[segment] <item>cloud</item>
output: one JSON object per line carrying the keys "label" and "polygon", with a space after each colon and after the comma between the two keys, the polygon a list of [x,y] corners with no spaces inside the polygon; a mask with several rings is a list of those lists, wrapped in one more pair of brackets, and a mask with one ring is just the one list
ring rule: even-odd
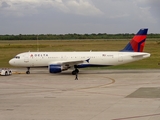
{"label": "cloud", "polygon": [[130,11],[131,13],[130,8],[133,7],[129,4],[131,4],[131,1],[125,0],[103,0],[100,2],[96,0],[93,0],[93,1],[102,12],[103,10],[103,14],[104,13],[106,18],[108,19],[109,18],[113,19],[118,18],[125,18],[129,16],[130,16]]}
{"label": "cloud", "polygon": [[153,17],[151,11],[150,12],[150,7],[147,2],[147,0],[136,0],[135,2],[134,0],[135,8],[138,8],[136,10],[136,14],[140,20],[141,20],[146,23],[156,23],[156,21],[157,23],[156,18]]}
{"label": "cloud", "polygon": [[96,8],[90,0],[4,0],[0,1],[0,13],[5,14],[10,14],[23,15],[27,13],[29,14],[33,14],[38,13],[40,9],[52,9],[63,12],[64,13],[74,14],[83,15],[88,15],[92,16],[97,15],[102,15],[103,13],[97,8]]}
{"label": "cloud", "polygon": [[69,12],[74,11],[74,13],[82,15],[101,15],[104,13],[102,12],[97,8],[90,2],[87,0],[69,0],[66,5],[70,10],[71,11]]}
{"label": "cloud", "polygon": [[24,33],[24,34],[28,33],[32,34],[33,33],[53,33],[57,34],[66,33],[105,33],[103,32],[110,33],[128,32],[132,33],[136,31],[140,28],[147,27],[153,32],[159,32],[160,10],[160,0],[0,0],[0,12],[1,20],[0,24],[1,28],[0,30],[0,34],[17,34]]}
{"label": "cloud", "polygon": [[150,22],[155,23],[155,19],[151,14],[150,10],[150,6],[148,6],[147,0],[104,0],[100,2],[99,2],[95,0],[92,0],[98,5],[96,6],[100,8],[100,10],[104,13],[106,18],[111,19],[121,18],[126,19],[131,19],[132,17],[132,21],[136,20],[137,21]]}
{"label": "cloud", "polygon": [[2,1],[0,5],[1,5],[1,8],[6,8],[11,6],[8,4],[6,3],[8,2]]}
{"label": "cloud", "polygon": [[[17,16],[25,15],[27,13],[34,13],[37,11],[33,8],[35,8],[39,5],[38,2],[39,1],[33,0],[34,1],[28,0],[22,0],[24,1],[18,0],[2,0],[0,3],[0,14],[7,15],[19,15]],[[5,4],[5,8],[4,6]]]}
{"label": "cloud", "polygon": [[160,0],[146,0],[148,4],[149,8],[150,6],[150,11],[153,17],[157,18],[159,22],[160,18],[160,11],[159,13],[160,9]]}

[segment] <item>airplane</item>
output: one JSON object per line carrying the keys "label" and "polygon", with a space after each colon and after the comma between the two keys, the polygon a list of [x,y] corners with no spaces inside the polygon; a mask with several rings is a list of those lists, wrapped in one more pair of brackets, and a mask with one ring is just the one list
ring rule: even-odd
{"label": "airplane", "polygon": [[150,53],[147,53],[143,52],[144,47],[145,45],[145,41],[147,36],[148,28],[143,28],[145,29],[140,29],[137,33],[123,49],[119,51],[99,51],[95,52],[91,51],[87,52],[41,52],[27,52],[21,53],[17,55],[9,61],[9,64],[13,66],[22,67],[26,67],[27,69],[26,74],[30,74],[30,68],[41,67],[48,67],[49,72],[52,73],[59,73],[66,70],[70,69],[74,69],[72,72],[73,76],[79,73],[79,68],[94,67],[99,67],[110,66],[119,65],[139,60],[150,57]]}

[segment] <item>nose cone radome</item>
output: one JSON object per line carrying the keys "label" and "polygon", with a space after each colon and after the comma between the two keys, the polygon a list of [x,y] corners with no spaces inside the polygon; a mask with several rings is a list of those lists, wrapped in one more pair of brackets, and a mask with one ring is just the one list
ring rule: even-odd
{"label": "nose cone radome", "polygon": [[14,66],[14,62],[12,58],[9,62],[10,65]]}

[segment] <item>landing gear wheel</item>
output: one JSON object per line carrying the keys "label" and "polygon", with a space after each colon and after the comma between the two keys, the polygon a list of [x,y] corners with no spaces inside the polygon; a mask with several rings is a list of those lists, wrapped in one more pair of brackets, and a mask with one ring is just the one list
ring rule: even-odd
{"label": "landing gear wheel", "polygon": [[78,69],[74,69],[76,70],[72,71],[72,75],[75,75],[79,73],[79,70]]}
{"label": "landing gear wheel", "polygon": [[72,71],[72,75],[76,75],[76,71],[74,71],[76,70]]}
{"label": "landing gear wheel", "polygon": [[27,69],[26,74],[30,74],[30,67],[27,67]]}
{"label": "landing gear wheel", "polygon": [[6,77],[8,74],[6,70],[5,75]]}
{"label": "landing gear wheel", "polygon": [[26,74],[30,74],[30,71],[26,71]]}

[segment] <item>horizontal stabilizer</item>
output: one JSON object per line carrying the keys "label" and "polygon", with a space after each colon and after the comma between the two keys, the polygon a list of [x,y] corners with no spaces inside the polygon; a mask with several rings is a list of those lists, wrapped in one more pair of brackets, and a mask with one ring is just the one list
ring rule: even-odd
{"label": "horizontal stabilizer", "polygon": [[145,53],[141,54],[137,54],[130,56],[134,58],[141,57],[145,58],[150,56],[150,54],[148,53]]}

